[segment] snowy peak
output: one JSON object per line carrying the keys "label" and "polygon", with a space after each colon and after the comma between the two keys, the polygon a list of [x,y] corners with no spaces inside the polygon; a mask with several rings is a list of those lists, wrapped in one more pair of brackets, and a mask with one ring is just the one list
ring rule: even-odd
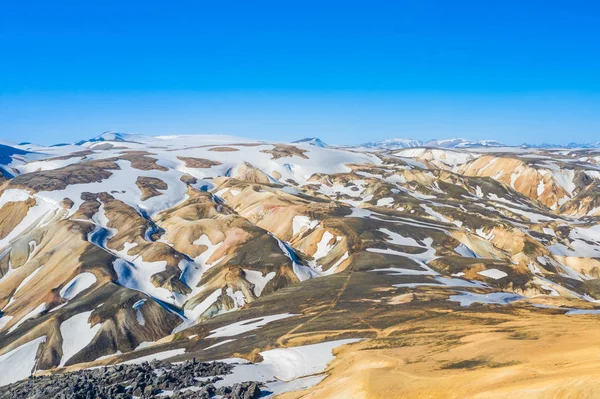
{"label": "snowy peak", "polygon": [[303,143],[312,145],[317,147],[324,148],[329,147],[327,144],[320,139],[316,137],[313,137],[309,138],[305,138],[292,142],[297,144],[301,144]]}
{"label": "snowy peak", "polygon": [[108,131],[99,135],[87,140],[82,140],[75,143],[77,145],[82,145],[86,143],[101,142],[107,141],[120,142],[134,142],[146,137],[142,135],[116,132]]}

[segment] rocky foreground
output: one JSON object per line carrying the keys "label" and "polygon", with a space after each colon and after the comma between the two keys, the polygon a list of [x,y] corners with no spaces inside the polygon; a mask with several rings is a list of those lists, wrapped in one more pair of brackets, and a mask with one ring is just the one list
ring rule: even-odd
{"label": "rocky foreground", "polygon": [[216,388],[214,383],[222,379],[220,376],[230,373],[233,367],[223,362],[198,362],[194,360],[184,362],[180,364],[173,364],[162,361],[155,360],[133,365],[119,365],[46,376],[33,376],[28,379],[0,388],[0,399],[15,399],[19,398],[38,399],[54,398],[59,399],[120,399],[143,398],[186,399],[208,399],[216,396],[226,399],[255,399],[261,396],[260,384],[256,382],[247,382]]}

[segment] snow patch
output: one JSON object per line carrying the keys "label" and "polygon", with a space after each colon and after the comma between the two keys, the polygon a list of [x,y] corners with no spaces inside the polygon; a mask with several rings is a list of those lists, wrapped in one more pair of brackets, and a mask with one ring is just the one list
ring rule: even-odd
{"label": "snow patch", "polygon": [[95,275],[89,272],[85,272],[76,276],[71,280],[61,289],[59,293],[62,298],[68,300],[72,299],[96,283],[97,280]]}
{"label": "snow patch", "polygon": [[522,296],[515,294],[501,292],[497,292],[486,294],[480,294],[462,291],[460,295],[451,295],[448,301],[459,302],[462,307],[467,307],[473,304],[473,303],[490,304],[506,305],[523,298]]}
{"label": "snow patch", "polygon": [[210,332],[212,333],[205,338],[229,337],[239,335],[260,328],[269,323],[291,317],[298,316],[297,314],[283,313],[285,314],[280,314],[262,317],[241,321],[219,328]]}
{"label": "snow patch", "polygon": [[508,274],[500,270],[496,269],[488,269],[483,271],[477,272],[477,274],[490,278],[497,280],[506,277]]}
{"label": "snow patch", "polygon": [[7,385],[30,376],[34,370],[36,362],[36,356],[39,345],[46,342],[46,337],[42,336],[20,346],[0,356],[0,370],[3,370],[0,374],[0,386]]}
{"label": "snow patch", "polygon": [[275,277],[276,273],[274,272],[269,272],[267,275],[263,276],[262,272],[247,269],[243,269],[245,273],[246,280],[254,285],[254,293],[258,298],[264,289],[268,282]]}
{"label": "snow patch", "polygon": [[88,320],[92,313],[92,311],[80,313],[62,322],[60,326],[60,330],[63,342],[62,345],[62,349],[63,355],[59,367],[64,366],[67,361],[87,346],[93,339],[102,326],[101,324],[91,325]]}
{"label": "snow patch", "polygon": [[[247,381],[257,381],[265,383],[266,389],[270,394],[264,398],[269,398],[290,391],[311,386],[321,381],[325,376],[317,375],[323,373],[327,366],[334,358],[332,351],[339,346],[360,341],[360,339],[347,339],[288,348],[280,348],[264,351],[260,353],[264,360],[259,363],[248,363],[236,365],[232,374],[224,375],[222,380],[214,384],[218,388],[222,386],[230,386],[236,383]],[[226,359],[225,362],[243,362],[243,359]]]}

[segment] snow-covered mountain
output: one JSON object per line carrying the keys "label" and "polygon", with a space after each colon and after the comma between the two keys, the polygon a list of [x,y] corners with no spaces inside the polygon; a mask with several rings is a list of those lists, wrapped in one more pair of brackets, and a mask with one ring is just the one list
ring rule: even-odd
{"label": "snow-covered mountain", "polygon": [[437,140],[430,140],[423,145],[427,147],[448,148],[470,148],[493,147],[500,147],[505,145],[495,140],[468,140],[460,138],[455,139]]}
{"label": "snow-covered mountain", "polygon": [[571,142],[565,145],[557,144],[550,144],[546,143],[538,144],[523,144],[522,147],[529,148],[555,148],[578,149],[578,148],[585,149],[595,149],[600,148],[600,141],[595,141],[587,143],[581,143]]}
{"label": "snow-covered mountain", "polygon": [[139,140],[147,140],[151,137],[142,135],[116,132],[109,131],[101,134],[90,139],[78,141],[74,145],[83,145],[87,143],[102,142],[108,141],[117,142],[121,142]]}
{"label": "snow-covered mountain", "polygon": [[408,148],[419,147],[423,145],[423,142],[419,140],[408,139],[402,138],[391,138],[388,139],[373,141],[362,144],[360,147],[382,149],[391,149]]}
{"label": "snow-covered mountain", "polygon": [[389,150],[405,148],[424,147],[449,148],[469,148],[492,147],[499,147],[504,145],[496,140],[469,140],[458,138],[454,139],[436,140],[431,140],[424,142],[419,140],[400,138],[392,138],[390,139],[374,141],[362,144],[360,147],[380,149],[385,150]]}
{"label": "snow-covered mountain", "polygon": [[[570,382],[574,373],[562,374],[564,360],[582,357],[580,342],[596,342],[597,319],[580,315],[600,313],[600,151],[589,149],[558,151],[498,147],[491,153],[477,148],[501,145],[492,141],[444,140],[426,142],[396,139],[368,148],[331,148],[315,137],[288,144],[221,135],[149,136],[108,132],[96,138],[62,146],[2,145],[0,187],[0,399],[25,390],[52,392],[58,388],[89,386],[94,381],[111,381],[124,396],[155,397],[180,389],[203,390],[202,397],[224,396],[243,388],[264,396],[310,387],[315,397],[350,396],[354,391],[379,389],[363,376],[386,383],[384,397],[399,384],[411,384],[412,378],[398,380],[397,369],[442,384],[480,372],[484,388],[495,389],[507,375],[523,376],[531,368]],[[105,369],[101,366],[141,362],[154,358],[175,362]],[[63,372],[94,368],[77,374],[71,385]],[[582,372],[592,373],[599,363],[591,357]],[[197,363],[226,358],[225,365]],[[31,373],[54,376],[27,379]],[[193,377],[179,379],[183,370]]]}
{"label": "snow-covered mountain", "polygon": [[319,147],[323,148],[328,147],[328,145],[320,139],[316,137],[312,137],[310,138],[305,138],[292,142],[295,143],[305,143]]}

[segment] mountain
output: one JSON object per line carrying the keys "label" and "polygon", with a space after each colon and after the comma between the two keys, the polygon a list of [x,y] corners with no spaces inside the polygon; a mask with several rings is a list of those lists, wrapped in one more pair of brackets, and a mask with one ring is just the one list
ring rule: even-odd
{"label": "mountain", "polygon": [[585,143],[581,143],[571,142],[565,145],[544,143],[540,144],[523,144],[522,147],[529,148],[556,148],[577,149],[579,148],[584,149],[593,149],[600,148],[600,141],[595,141],[593,142]]}
{"label": "mountain", "polygon": [[111,133],[70,145],[4,147],[0,165],[11,174],[0,177],[0,398],[35,397],[273,397],[390,397],[390,391],[401,397],[507,397],[523,397],[532,392],[559,398],[566,385],[573,397],[594,391],[598,358],[592,343],[597,341],[600,286],[600,151],[594,149],[556,150],[496,147],[492,153],[481,149],[498,143],[456,140],[420,145],[375,152],[368,148],[331,148],[315,138],[294,143],[258,141],[242,137],[214,135],[146,136]]}
{"label": "mountain", "polygon": [[147,140],[148,136],[124,133],[114,132],[109,131],[101,134],[90,139],[78,141],[75,145],[84,145],[88,143],[101,142],[124,142],[138,140]]}
{"label": "mountain", "polygon": [[459,138],[454,139],[440,140],[430,140],[423,145],[427,147],[452,148],[470,148],[493,147],[500,147],[505,145],[497,141],[493,140],[467,140]]}
{"label": "mountain", "polygon": [[295,141],[292,143],[304,143],[312,145],[323,148],[327,147],[329,146],[320,139],[315,137],[311,137],[313,138],[306,138]]}
{"label": "mountain", "polygon": [[406,148],[419,147],[423,145],[422,141],[418,140],[399,138],[391,138],[382,140],[374,141],[362,144],[360,147],[382,149],[393,149]]}
{"label": "mountain", "polygon": [[459,138],[443,140],[431,140],[424,142],[418,140],[399,138],[393,138],[382,140],[369,142],[361,145],[360,147],[381,149],[386,150],[391,150],[405,148],[421,147],[454,148],[469,148],[492,147],[500,147],[504,144],[494,140],[467,140]]}

